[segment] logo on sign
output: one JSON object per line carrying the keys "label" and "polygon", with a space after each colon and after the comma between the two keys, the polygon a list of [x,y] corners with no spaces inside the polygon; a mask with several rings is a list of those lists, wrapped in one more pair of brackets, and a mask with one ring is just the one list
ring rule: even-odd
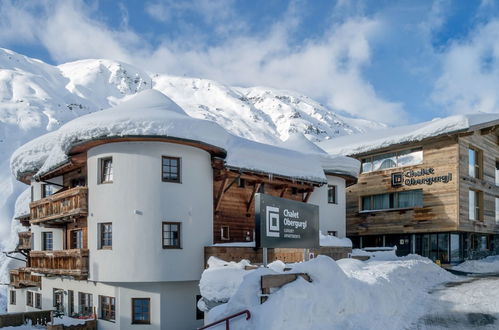
{"label": "logo on sign", "polygon": [[396,172],[391,174],[391,181],[392,187],[395,187],[402,186],[404,179],[404,177],[403,172]]}
{"label": "logo on sign", "polygon": [[278,237],[280,236],[280,232],[279,227],[280,229],[279,220],[279,208],[271,206],[266,206],[266,215],[267,221],[266,232],[267,236],[272,237]]}

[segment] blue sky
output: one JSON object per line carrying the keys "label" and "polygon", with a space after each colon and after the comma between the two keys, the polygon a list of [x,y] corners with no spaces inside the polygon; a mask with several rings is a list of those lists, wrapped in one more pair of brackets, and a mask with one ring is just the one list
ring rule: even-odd
{"label": "blue sky", "polygon": [[216,0],[181,1],[164,0],[137,1],[17,1],[5,0],[0,3],[0,46],[55,64],[86,58],[109,58],[131,63],[147,71],[208,78],[232,85],[251,86],[260,85],[293,90],[306,94],[337,111],[393,124],[424,121],[438,116],[474,112],[499,112],[499,7],[495,1],[392,1],[388,0],[366,1],[340,1]]}

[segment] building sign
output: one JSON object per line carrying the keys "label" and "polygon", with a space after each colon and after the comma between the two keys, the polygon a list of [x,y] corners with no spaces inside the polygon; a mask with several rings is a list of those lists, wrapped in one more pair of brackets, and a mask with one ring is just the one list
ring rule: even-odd
{"label": "building sign", "polygon": [[403,172],[395,172],[391,174],[391,183],[392,187],[399,187],[403,185],[408,186],[421,185],[425,184],[427,185],[431,185],[438,182],[445,183],[452,181],[452,173],[448,173],[445,175],[436,175],[434,168],[424,168],[417,170],[410,170]]}
{"label": "building sign", "polygon": [[255,208],[256,246],[268,248],[317,248],[320,246],[319,241],[319,207],[315,205],[309,204],[263,194],[256,193],[255,196]]}

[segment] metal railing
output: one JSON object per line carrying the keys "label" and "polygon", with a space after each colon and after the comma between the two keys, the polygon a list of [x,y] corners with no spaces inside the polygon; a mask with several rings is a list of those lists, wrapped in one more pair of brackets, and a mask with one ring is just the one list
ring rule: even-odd
{"label": "metal railing", "polygon": [[246,320],[248,320],[251,318],[251,314],[249,310],[245,310],[238,313],[233,314],[224,318],[209,324],[202,327],[198,328],[198,330],[201,330],[209,328],[222,323],[225,322],[226,330],[229,330],[230,328],[230,323],[229,325],[230,320],[244,314],[246,314]]}

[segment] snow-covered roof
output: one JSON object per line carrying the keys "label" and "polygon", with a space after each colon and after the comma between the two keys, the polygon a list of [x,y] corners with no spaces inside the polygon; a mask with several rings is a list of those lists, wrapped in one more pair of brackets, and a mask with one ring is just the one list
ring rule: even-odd
{"label": "snow-covered roof", "polygon": [[299,133],[296,133],[291,135],[286,141],[280,143],[279,146],[285,148],[298,151],[306,154],[310,154],[320,158],[321,165],[326,174],[336,174],[349,176],[357,179],[360,169],[360,162],[356,159],[341,155],[329,154],[310,140],[303,134]]}
{"label": "snow-covered roof", "polygon": [[471,131],[499,124],[499,114],[469,114],[467,115],[457,115],[444,118],[437,118],[430,121],[417,124],[377,130],[364,133],[339,137],[317,143],[319,147],[330,153],[346,155],[356,155],[373,151],[395,145],[406,143],[417,142],[434,137],[462,132]]}
{"label": "snow-covered roof", "polygon": [[11,157],[11,170],[16,177],[20,178],[27,174],[43,175],[68,162],[69,158],[67,154],[71,148],[82,143],[101,139],[121,137],[163,137],[188,140],[205,144],[219,148],[227,153],[225,160],[227,166],[234,168],[323,183],[326,179],[322,165],[322,157],[316,154],[308,155],[288,149],[256,142],[232,135],[219,125],[213,122],[188,116],[183,109],[162,93],[154,90],[148,90],[137,94],[115,107],[83,116],[73,120],[62,126],[57,130],[35,139],[16,150]]}

